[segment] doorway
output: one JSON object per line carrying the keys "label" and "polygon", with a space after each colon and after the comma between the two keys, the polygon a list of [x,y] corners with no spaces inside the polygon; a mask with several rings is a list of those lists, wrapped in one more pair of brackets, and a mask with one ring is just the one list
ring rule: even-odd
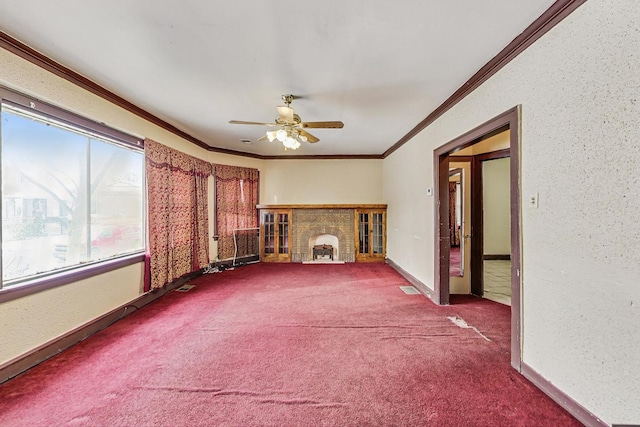
{"label": "doorway", "polygon": [[470,294],[470,274],[471,270],[470,253],[470,214],[471,210],[470,175],[470,163],[456,162],[451,161],[449,177],[449,207],[450,243],[449,266],[450,294]]}
{"label": "doorway", "polygon": [[470,254],[470,293],[482,296],[484,280],[483,228],[482,209],[474,209],[478,200],[482,200],[482,161],[490,158],[483,159],[479,156],[468,155],[461,151],[508,130],[508,150],[502,152],[502,158],[506,152],[509,157],[510,229],[510,247],[511,327],[511,365],[520,372],[521,347],[520,262],[520,237],[519,228],[520,216],[519,165],[519,125],[520,109],[519,105],[438,148],[434,151],[435,193],[437,204],[436,214],[435,265],[435,286],[434,299],[436,303],[447,306],[450,302],[450,260],[451,248],[449,190],[449,176],[451,163],[465,162],[470,163],[471,181],[477,184],[471,187]]}
{"label": "doorway", "polygon": [[493,155],[491,160],[481,161],[483,190],[480,206],[473,206],[482,209],[483,215],[483,239],[482,243],[483,251],[483,269],[482,292],[479,296],[502,304],[511,305],[511,283],[510,276],[511,264],[510,217],[510,190],[509,186],[510,168],[510,157],[499,157],[500,152],[495,153],[486,153]]}

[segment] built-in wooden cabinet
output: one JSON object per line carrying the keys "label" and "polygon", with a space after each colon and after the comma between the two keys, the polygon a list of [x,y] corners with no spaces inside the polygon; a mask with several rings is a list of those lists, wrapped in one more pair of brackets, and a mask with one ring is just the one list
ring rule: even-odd
{"label": "built-in wooden cabinet", "polygon": [[[312,249],[312,240],[319,235],[328,234],[338,239],[338,244],[333,253],[339,253],[339,257],[333,261],[352,262],[384,262],[386,254],[386,205],[369,205],[258,205],[260,216],[260,260],[265,262],[305,262],[313,260]],[[292,213],[296,213],[297,224],[293,223]]]}
{"label": "built-in wooden cabinet", "polygon": [[291,262],[291,210],[281,209],[273,210],[261,210],[260,217],[260,247],[261,261],[270,262]]}
{"label": "built-in wooden cabinet", "polygon": [[386,209],[355,209],[355,254],[356,261],[362,262],[375,261],[384,261],[386,252]]}

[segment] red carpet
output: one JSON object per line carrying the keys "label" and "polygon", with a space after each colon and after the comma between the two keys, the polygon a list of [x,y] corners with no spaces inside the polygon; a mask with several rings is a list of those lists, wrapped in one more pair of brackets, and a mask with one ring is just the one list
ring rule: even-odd
{"label": "red carpet", "polygon": [[461,276],[462,269],[461,268],[461,251],[459,246],[455,247],[450,247],[450,276]]}
{"label": "red carpet", "polygon": [[[509,366],[509,307],[473,297],[457,298],[452,306],[438,307],[421,295],[406,295],[398,288],[409,284],[385,264],[306,265],[296,264],[257,264],[201,277],[192,282],[196,286],[188,293],[173,292],[50,360],[0,386],[0,426],[80,426],[149,425],[276,426],[566,426],[581,425]],[[473,326],[477,330],[456,326],[449,318]]]}

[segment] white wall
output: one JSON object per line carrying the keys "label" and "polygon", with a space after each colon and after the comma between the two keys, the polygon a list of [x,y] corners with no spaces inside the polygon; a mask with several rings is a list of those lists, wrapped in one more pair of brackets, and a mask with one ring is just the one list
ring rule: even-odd
{"label": "white wall", "polygon": [[264,184],[261,188],[260,200],[262,204],[375,204],[382,203],[382,160],[343,160],[266,160],[263,166]]}
{"label": "white wall", "polygon": [[483,168],[483,238],[484,254],[501,255],[509,255],[511,251],[510,233],[511,229],[510,225],[510,158],[504,158],[482,162]]}
{"label": "white wall", "polygon": [[640,228],[635,220],[640,209],[640,178],[633,172],[640,170],[640,60],[640,9],[637,0],[590,0],[466,98],[384,161],[384,197],[388,207],[388,257],[419,279],[433,288],[434,199],[425,195],[425,188],[433,185],[433,150],[514,106],[522,104],[521,189],[524,200],[532,193],[540,193],[539,209],[522,206],[522,293],[523,361],[565,393],[607,423],[640,423],[640,262]]}

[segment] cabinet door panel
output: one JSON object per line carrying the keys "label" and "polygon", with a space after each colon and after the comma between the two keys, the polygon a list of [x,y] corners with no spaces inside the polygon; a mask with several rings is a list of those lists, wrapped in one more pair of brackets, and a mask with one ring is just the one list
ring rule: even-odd
{"label": "cabinet door panel", "polygon": [[278,254],[289,254],[289,217],[287,213],[278,214]]}
{"label": "cabinet door panel", "polygon": [[376,210],[369,209],[365,210],[356,210],[355,213],[356,228],[355,233],[356,257],[356,261],[384,261],[386,253],[386,214],[384,210]]}
{"label": "cabinet door panel", "polygon": [[262,231],[263,238],[263,254],[271,254],[275,253],[275,236],[274,217],[274,213],[263,213],[263,233]]}
{"label": "cabinet door panel", "polygon": [[291,226],[290,222],[291,218],[291,211],[270,210],[268,211],[261,211],[261,231],[262,235],[261,244],[261,261],[268,262],[289,262],[291,258],[290,254],[291,240]]}

